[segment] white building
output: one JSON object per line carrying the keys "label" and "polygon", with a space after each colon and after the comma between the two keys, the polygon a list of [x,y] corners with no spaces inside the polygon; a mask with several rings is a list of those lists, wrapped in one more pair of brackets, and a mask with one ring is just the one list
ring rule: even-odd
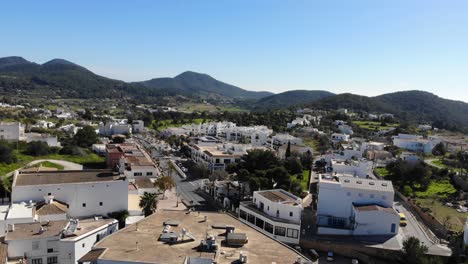
{"label": "white building", "polygon": [[136,178],[145,177],[154,178],[160,175],[158,168],[149,155],[146,151],[139,146],[133,143],[124,143],[120,144],[110,144],[106,145],[106,161],[109,168],[118,168],[121,173],[123,174],[131,181]]}
{"label": "white building", "polygon": [[430,136],[428,138],[424,138],[418,135],[402,134],[397,135],[393,137],[393,144],[397,147],[416,152],[431,153],[433,148],[439,143],[441,142],[441,138]]}
{"label": "white building", "polygon": [[59,141],[58,140],[57,136],[52,135],[48,134],[32,133],[25,133],[26,142],[38,141],[47,143],[49,147],[61,147],[61,145]]}
{"label": "white building", "polygon": [[293,128],[297,126],[309,126],[310,124],[310,119],[308,119],[308,117],[313,118],[309,115],[305,115],[304,117],[298,117],[290,122],[291,123],[287,123],[287,128]]}
{"label": "white building", "polygon": [[86,170],[84,171],[48,171],[36,172],[16,171],[13,178],[11,199],[13,203],[36,201],[34,202],[43,201],[45,196],[54,196],[54,198],[68,205],[68,216],[75,218],[79,218],[98,215],[106,216],[109,213],[128,209],[128,182],[125,176],[108,170]]}
{"label": "white building", "polygon": [[210,171],[221,170],[225,170],[226,166],[231,163],[235,163],[239,162],[242,156],[247,154],[247,151],[253,149],[267,149],[262,147],[245,144],[219,143],[212,143],[202,143],[189,145],[191,152],[191,157],[194,162],[204,164],[207,166]]}
{"label": "white building", "polygon": [[23,259],[24,263],[31,264],[45,263],[50,264],[75,264],[83,256],[90,251],[94,244],[106,236],[115,232],[118,230],[118,222],[113,219],[92,218],[83,220],[62,220],[43,222],[36,222],[16,224],[10,224],[8,232],[5,237],[5,241],[8,245],[8,259]]}
{"label": "white building", "polygon": [[143,133],[147,132],[147,128],[145,128],[144,123],[142,120],[133,120],[132,125],[132,131],[135,133]]}
{"label": "white building", "polygon": [[318,234],[346,235],[394,235],[398,234],[399,223],[400,219],[398,213],[393,209],[394,191],[391,181],[386,181],[370,179],[364,179],[346,176],[339,176],[323,174],[319,175],[318,190],[317,219]]}
{"label": "white building", "polygon": [[331,138],[332,142],[336,143],[341,142],[345,142],[349,141],[350,137],[350,135],[341,133],[333,133],[331,136]]}
{"label": "white building", "polygon": [[257,126],[241,127],[233,126],[225,129],[223,135],[227,141],[231,141],[252,144],[252,145],[261,146],[267,144],[269,137],[274,131],[265,126]]}
{"label": "white building", "polygon": [[40,120],[32,127],[36,127],[44,129],[48,129],[53,128],[55,127],[55,123],[44,120]]}
{"label": "white building", "polygon": [[399,157],[401,160],[406,161],[412,163],[413,163],[421,161],[421,159],[416,153],[408,152],[402,152]]}
{"label": "white building", "polygon": [[132,133],[132,126],[126,123],[112,122],[108,122],[104,124],[102,122],[99,126],[99,134],[103,136],[110,136],[118,134],[122,134],[127,135]]}
{"label": "white building", "polygon": [[232,128],[236,126],[236,124],[231,122],[208,122],[210,123],[193,124],[187,125],[183,125],[182,128],[186,130],[188,134],[195,136],[204,136],[202,135],[216,136],[224,134],[228,128]]}
{"label": "white building", "polygon": [[15,141],[23,140],[25,139],[24,130],[24,125],[18,122],[0,122],[0,140]]}
{"label": "white building", "polygon": [[271,146],[272,148],[276,148],[289,143],[292,145],[301,145],[303,144],[303,140],[301,138],[295,137],[289,134],[277,134],[271,137]]}
{"label": "white building", "polygon": [[239,210],[239,219],[245,223],[273,238],[288,244],[299,244],[301,225],[301,214],[303,210],[301,199],[281,189],[257,191],[253,193],[253,202],[241,202]]}
{"label": "white building", "polygon": [[352,175],[356,177],[363,178],[368,178],[372,173],[373,163],[374,162],[363,159],[357,160],[344,160],[346,161],[332,159],[331,162],[331,167],[333,171],[333,173],[343,174],[347,174]]}

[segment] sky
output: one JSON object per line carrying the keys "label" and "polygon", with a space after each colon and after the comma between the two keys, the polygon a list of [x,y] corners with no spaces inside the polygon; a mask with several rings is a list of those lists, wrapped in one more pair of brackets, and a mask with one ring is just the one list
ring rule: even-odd
{"label": "sky", "polygon": [[138,81],[161,77],[172,77],[189,70],[208,74],[219,80],[249,90],[279,92],[296,89],[327,90],[336,93],[352,93],[370,96],[405,90],[424,90],[449,99],[468,101],[468,1],[398,0],[387,1],[285,0],[187,0],[81,1],[28,1],[17,0],[0,2],[0,57],[21,56],[28,60],[43,63],[54,58],[63,58],[83,66],[102,76],[128,81]]}

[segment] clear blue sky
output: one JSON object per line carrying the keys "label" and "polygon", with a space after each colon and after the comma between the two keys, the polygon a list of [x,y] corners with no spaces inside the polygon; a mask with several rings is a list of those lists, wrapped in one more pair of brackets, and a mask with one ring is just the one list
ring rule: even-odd
{"label": "clear blue sky", "polygon": [[402,90],[426,90],[447,98],[468,101],[468,1],[395,0],[389,1],[348,1],[255,0],[131,1],[17,1],[0,2],[0,57],[15,55],[40,63],[56,58],[63,58],[84,66],[97,73],[109,77],[129,81],[135,81],[166,76],[174,76],[186,70],[207,73],[218,79],[247,89],[277,92],[294,89],[327,90],[338,93],[349,92],[366,95],[373,95]]}

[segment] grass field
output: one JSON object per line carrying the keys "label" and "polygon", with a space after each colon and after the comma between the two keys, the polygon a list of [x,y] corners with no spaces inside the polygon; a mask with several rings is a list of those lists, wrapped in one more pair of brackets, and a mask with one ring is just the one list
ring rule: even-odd
{"label": "grass field", "polygon": [[[310,170],[304,170],[303,173],[302,179],[298,179],[301,181],[301,184],[303,191],[308,191],[309,189],[309,181],[308,183],[309,178]],[[297,177],[295,176],[293,176],[293,179],[297,179]]]}
{"label": "grass field", "polygon": [[388,170],[384,167],[380,167],[382,168],[375,168],[375,170],[380,176],[385,178],[386,177],[390,174]]}
{"label": "grass field", "polygon": [[377,130],[377,131],[382,130],[386,130],[390,128],[395,128],[399,126],[399,124],[395,123],[394,124],[388,123],[385,125],[383,127],[381,122],[371,121],[353,121],[354,124],[358,126],[362,129],[374,131]]}
{"label": "grass field", "polygon": [[457,191],[453,185],[447,180],[443,180],[439,181],[432,181],[429,185],[426,191],[420,192],[422,191],[416,191],[415,194],[418,198],[427,198],[431,197],[442,198],[446,198],[452,194],[456,193]]}
{"label": "grass field", "polygon": [[318,149],[318,145],[319,145],[318,141],[312,138],[308,137],[309,138],[303,138],[303,141],[305,145],[311,148],[316,151]]}
{"label": "grass field", "polygon": [[198,103],[200,104],[192,103],[186,103],[179,107],[178,107],[181,111],[194,112],[201,112],[205,111],[210,112],[222,112],[226,111],[231,112],[249,112],[249,110],[241,108],[237,106],[232,105],[228,105],[218,106],[210,104],[204,104]]}
{"label": "grass field", "polygon": [[450,229],[454,231],[462,231],[465,221],[468,216],[468,213],[459,213],[453,208],[446,206],[436,199],[432,198],[419,198],[415,200],[424,208],[431,208],[431,214],[438,220],[442,223],[448,222]]}

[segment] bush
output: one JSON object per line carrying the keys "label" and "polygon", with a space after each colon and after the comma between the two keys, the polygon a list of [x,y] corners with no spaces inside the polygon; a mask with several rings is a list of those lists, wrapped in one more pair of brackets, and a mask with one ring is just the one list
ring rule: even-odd
{"label": "bush", "polygon": [[13,163],[17,161],[17,159],[13,152],[13,149],[8,142],[4,141],[0,141],[0,163],[6,163],[8,164]]}
{"label": "bush", "polygon": [[49,154],[50,153],[50,149],[47,143],[46,142],[36,141],[32,141],[27,144],[26,150],[26,154],[33,156],[44,156]]}
{"label": "bush", "polygon": [[59,152],[59,154],[64,155],[82,156],[83,156],[87,155],[86,151],[83,149],[77,146],[73,145],[65,145]]}

